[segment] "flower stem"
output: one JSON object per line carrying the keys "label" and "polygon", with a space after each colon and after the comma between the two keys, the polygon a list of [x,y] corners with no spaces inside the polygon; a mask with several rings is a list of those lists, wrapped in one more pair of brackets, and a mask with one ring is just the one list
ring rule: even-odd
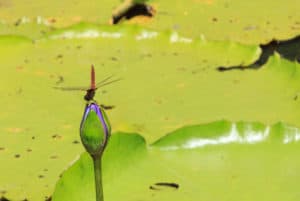
{"label": "flower stem", "polygon": [[94,168],[95,183],[96,197],[96,201],[104,201],[103,194],[102,177],[102,165],[101,161],[102,155],[98,155],[91,157],[93,158]]}

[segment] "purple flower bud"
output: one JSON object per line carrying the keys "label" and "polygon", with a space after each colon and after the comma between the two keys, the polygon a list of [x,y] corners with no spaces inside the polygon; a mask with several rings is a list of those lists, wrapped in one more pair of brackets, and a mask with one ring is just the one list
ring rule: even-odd
{"label": "purple flower bud", "polygon": [[111,130],[109,122],[105,113],[101,108],[101,107],[94,102],[91,102],[86,105],[80,127],[80,134],[82,142],[87,151],[92,155],[101,155],[103,151],[107,144],[108,140],[110,136]]}

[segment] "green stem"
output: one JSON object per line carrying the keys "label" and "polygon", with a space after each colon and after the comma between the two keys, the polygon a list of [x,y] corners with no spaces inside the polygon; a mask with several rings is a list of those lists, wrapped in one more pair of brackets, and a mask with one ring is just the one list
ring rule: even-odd
{"label": "green stem", "polygon": [[102,165],[101,161],[102,155],[96,155],[98,156],[93,156],[94,170],[95,181],[96,193],[96,201],[104,201],[103,194],[102,177]]}

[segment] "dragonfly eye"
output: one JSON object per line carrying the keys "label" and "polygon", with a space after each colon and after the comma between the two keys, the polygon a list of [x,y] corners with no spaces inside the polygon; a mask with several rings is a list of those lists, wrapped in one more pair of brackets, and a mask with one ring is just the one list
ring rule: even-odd
{"label": "dragonfly eye", "polygon": [[95,95],[95,90],[93,89],[88,89],[86,95],[84,97],[85,100],[88,101],[93,100],[93,99]]}

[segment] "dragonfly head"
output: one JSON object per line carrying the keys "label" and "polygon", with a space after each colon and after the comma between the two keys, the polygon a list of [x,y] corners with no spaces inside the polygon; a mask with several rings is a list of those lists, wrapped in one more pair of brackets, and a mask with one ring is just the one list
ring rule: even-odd
{"label": "dragonfly head", "polygon": [[85,100],[88,101],[93,100],[93,99],[95,95],[95,89],[89,89],[86,91],[86,95],[84,97]]}

